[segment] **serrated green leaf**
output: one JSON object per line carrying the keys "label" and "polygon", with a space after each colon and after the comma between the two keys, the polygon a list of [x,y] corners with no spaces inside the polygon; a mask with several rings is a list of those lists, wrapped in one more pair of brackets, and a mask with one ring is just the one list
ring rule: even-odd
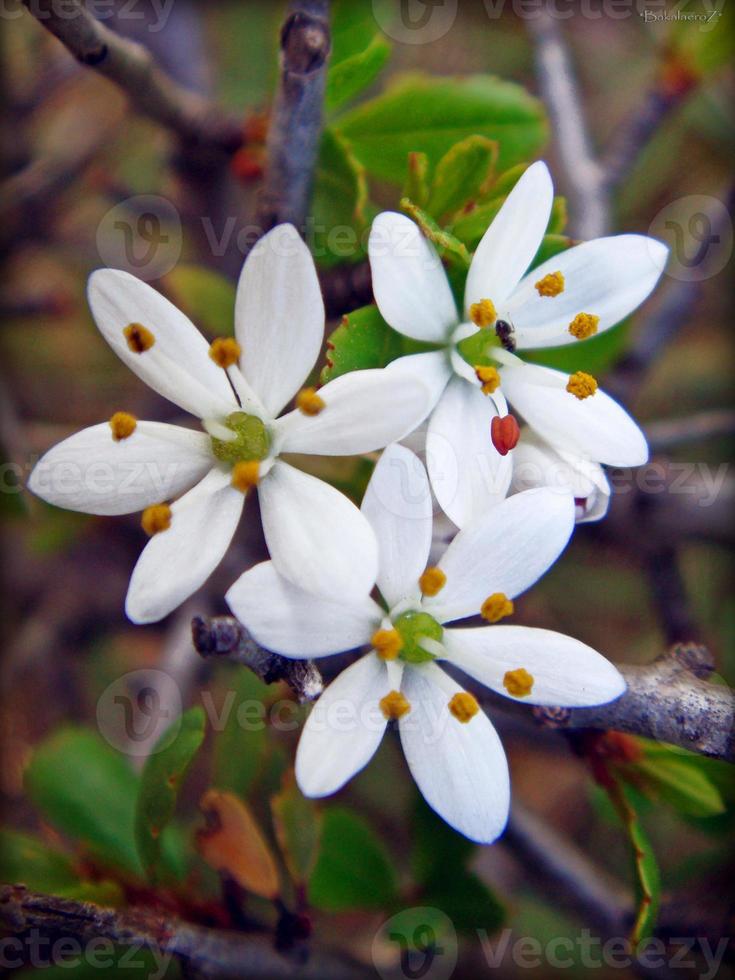
{"label": "serrated green leaf", "polygon": [[630,773],[635,784],[650,792],[653,796],[669,803],[681,812],[694,817],[711,817],[723,813],[726,808],[721,792],[707,773],[706,761],[695,754],[674,747],[644,739],[638,739],[644,752],[641,758],[621,768],[624,775]]}
{"label": "serrated green leaf", "polygon": [[322,136],[319,156],[315,170],[311,204],[311,226],[306,233],[314,258],[321,265],[328,266],[338,262],[354,262],[365,255],[363,232],[371,216],[365,170],[353,153],[349,143],[336,129],[327,127]]}
{"label": "serrated green leaf", "polygon": [[252,672],[237,665],[232,665],[232,669],[226,672],[227,685],[219,716],[214,744],[213,785],[218,789],[231,791],[245,800],[263,771],[268,747],[265,704],[271,696],[270,688]]}
{"label": "serrated green leaf", "polygon": [[332,62],[328,72],[325,97],[325,103],[328,110],[333,110],[347,102],[370,84],[381,70],[391,53],[391,46],[386,39],[379,34],[375,34],[365,49],[342,60]]}
{"label": "serrated green leaf", "polygon": [[341,323],[327,339],[327,363],[322,371],[320,381],[325,383],[351,371],[383,367],[400,356],[432,349],[429,346],[402,336],[392,329],[382,318],[376,306],[371,305],[359,309],[343,317]]}
{"label": "serrated green leaf", "polygon": [[284,785],[280,792],[271,799],[271,807],[276,837],[290,875],[296,885],[303,886],[307,883],[314,869],[319,851],[322,826],[322,816],[313,801],[304,797],[298,788],[291,772],[284,780]]}
{"label": "serrated green leaf", "polygon": [[636,916],[630,938],[634,949],[645,939],[652,936],[660,903],[661,884],[659,868],[649,840],[642,825],[634,802],[636,797],[633,790],[618,780],[614,780],[608,789],[609,796],[629,836],[632,852],[637,909]]}
{"label": "serrated green leaf", "polygon": [[454,145],[438,162],[433,178],[429,200],[424,208],[438,220],[444,215],[465,207],[483,193],[491,179],[498,153],[498,146],[496,142],[479,135],[472,135]]}
{"label": "serrated green leaf", "polygon": [[412,152],[408,154],[406,179],[401,197],[409,199],[424,208],[429,196],[428,177],[428,159],[425,153]]}
{"label": "serrated green leaf", "polygon": [[135,836],[140,858],[147,875],[156,878],[161,857],[162,834],[172,818],[182,782],[204,739],[205,729],[205,716],[203,708],[197,705],[186,712],[165,731],[146,760],[141,776],[135,810]]}
{"label": "serrated green leaf", "polygon": [[423,234],[438,248],[441,255],[449,261],[461,264],[465,269],[469,268],[471,257],[465,245],[450,232],[440,227],[432,217],[408,199],[403,198],[400,203],[401,209],[413,219],[419,226]]}
{"label": "serrated green leaf", "polygon": [[131,769],[125,757],[92,732],[81,728],[66,728],[54,734],[37,748],[26,771],[25,784],[28,796],[49,822],[72,839],[84,842],[103,863],[137,875],[142,871],[134,837],[134,813],[138,787],[138,777]]}
{"label": "serrated green leaf", "polygon": [[498,166],[506,168],[535,155],[546,139],[547,126],[543,105],[520,86],[488,75],[475,75],[460,79],[443,79],[415,73],[394,83],[384,93],[352,110],[340,119],[340,129],[349,138],[356,156],[372,175],[397,184],[404,181],[406,159],[409,152],[424,152],[432,169],[452,146],[471,135],[483,136],[499,144]]}
{"label": "serrated green leaf", "polygon": [[29,835],[8,829],[0,829],[0,881],[11,883],[21,883],[32,890],[63,897],[114,905],[122,900],[122,891],[119,885],[109,880],[91,881],[82,877],[68,856],[50,848],[42,841]]}
{"label": "serrated green leaf", "polygon": [[204,333],[211,337],[232,335],[234,330],[235,285],[228,279],[219,273],[204,266],[183,263],[175,266],[162,280],[164,289],[176,306],[183,310]]}
{"label": "serrated green leaf", "polygon": [[332,807],[324,811],[319,855],[309,883],[308,892],[311,905],[326,911],[339,911],[349,909],[382,909],[390,906],[397,898],[397,881],[392,861],[380,840],[362,818],[344,808]]}

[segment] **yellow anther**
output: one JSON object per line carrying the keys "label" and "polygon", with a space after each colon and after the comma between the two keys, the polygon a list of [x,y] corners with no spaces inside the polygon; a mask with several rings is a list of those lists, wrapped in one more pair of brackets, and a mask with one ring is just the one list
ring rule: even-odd
{"label": "yellow anther", "polygon": [[397,630],[393,629],[380,629],[375,632],[371,639],[372,645],[379,657],[385,660],[393,660],[397,658],[403,646],[403,641]]}
{"label": "yellow anther", "polygon": [[171,508],[168,504],[163,503],[150,506],[143,511],[141,519],[141,526],[147,535],[152,536],[168,529],[171,525],[172,513]]}
{"label": "yellow anther", "polygon": [[393,690],[380,700],[379,704],[381,711],[387,720],[397,720],[406,714],[411,710],[411,706],[409,702],[401,692]]}
{"label": "yellow anther", "polygon": [[535,288],[541,297],[555,297],[564,291],[565,285],[565,280],[563,275],[559,270],[546,275],[535,283]]}
{"label": "yellow anther", "polygon": [[496,623],[514,613],[514,603],[502,592],[491,594],[483,603],[480,612],[482,617],[490,623]]}
{"label": "yellow anther", "polygon": [[475,372],[476,376],[481,383],[483,393],[487,395],[494,393],[500,385],[501,379],[499,371],[494,366],[487,366],[475,365]]}
{"label": "yellow anther", "polygon": [[432,597],[438,594],[447,582],[446,574],[441,569],[435,566],[429,566],[419,578],[419,586],[423,595]]}
{"label": "yellow anther", "polygon": [[242,461],[238,462],[233,466],[232,473],[231,483],[234,488],[244,493],[257,485],[259,481],[260,473],[260,463],[255,460],[250,461]]}
{"label": "yellow anther", "polygon": [[238,363],[241,353],[241,346],[233,337],[221,337],[215,339],[210,346],[209,351],[210,358],[221,368],[226,369]]}
{"label": "yellow anther", "polygon": [[485,298],[470,305],[470,318],[474,324],[481,328],[486,328],[492,326],[495,322],[497,318],[497,313],[494,304],[490,299]]}
{"label": "yellow anther", "polygon": [[141,354],[150,349],[155,344],[155,336],[149,329],[138,323],[132,323],[124,328],[123,333],[126,339],[129,349],[135,353]]}
{"label": "yellow anther", "polygon": [[312,386],[301,390],[296,397],[296,407],[304,414],[308,416],[316,416],[327,406],[323,400]]}
{"label": "yellow anther", "polygon": [[463,691],[455,694],[449,702],[449,709],[453,716],[460,722],[464,724],[468,723],[479,711],[479,705],[476,699],[472,694]]}
{"label": "yellow anther", "polygon": [[578,340],[584,340],[594,335],[597,331],[600,317],[596,315],[582,312],[580,312],[574,318],[569,325],[568,332]]}
{"label": "yellow anther", "polygon": [[523,667],[505,672],[503,679],[503,684],[509,694],[514,697],[525,697],[530,694],[534,683],[534,677]]}
{"label": "yellow anther", "polygon": [[116,441],[120,441],[126,439],[135,431],[137,424],[136,418],[131,414],[124,412],[115,412],[108,422],[112,432],[112,438]]}
{"label": "yellow anther", "polygon": [[567,392],[574,395],[577,399],[582,400],[595,394],[598,388],[598,384],[595,378],[586,372],[578,371],[571,375],[566,386]]}

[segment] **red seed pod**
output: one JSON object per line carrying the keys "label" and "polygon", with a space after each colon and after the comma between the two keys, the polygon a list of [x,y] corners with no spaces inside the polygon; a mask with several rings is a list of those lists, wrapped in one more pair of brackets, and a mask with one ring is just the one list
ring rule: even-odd
{"label": "red seed pod", "polygon": [[500,455],[504,456],[517,445],[520,435],[520,428],[517,421],[514,416],[510,414],[504,417],[496,416],[492,419],[491,426],[491,438],[494,446]]}

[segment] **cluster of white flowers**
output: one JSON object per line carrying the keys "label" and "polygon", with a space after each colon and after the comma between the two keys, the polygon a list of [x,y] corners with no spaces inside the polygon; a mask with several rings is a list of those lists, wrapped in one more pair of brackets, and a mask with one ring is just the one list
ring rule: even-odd
{"label": "cluster of white flowers", "polygon": [[[313,259],[293,226],[281,225],[262,238],[246,260],[237,290],[234,336],[208,343],[186,317],[152,287],[121,271],[99,270],[89,280],[89,301],[96,323],[113,350],[149,386],[201,421],[201,429],[138,420],[125,411],[54,446],[35,467],[29,485],[43,500],[99,516],[143,511],[142,524],[150,538],[132,573],[125,611],[134,623],[157,622],[197,590],[219,564],[233,539],[248,492],[257,490],[263,529],[271,560],[246,570],[225,596],[231,608],[262,646],[291,658],[320,657],[364,647],[369,649],[329,685],[308,718],[295,761],[298,784],[309,797],[334,793],[370,760],[389,722],[396,721],[409,767],[427,802],[452,826],[474,840],[490,843],[503,831],[509,808],[509,770],[497,734],[475,698],[437,665],[442,660],[500,694],[529,704],[596,705],[620,696],[626,686],[619,672],[599,652],[551,630],[496,624],[514,612],[513,601],[545,572],[564,549],[576,521],[601,518],[610,492],[601,464],[633,466],[647,460],[646,440],[630,416],[582,370],[569,375],[525,362],[513,351],[577,343],[618,323],[653,290],[666,262],[666,247],[644,236],[624,235],[577,245],[528,272],[548,224],[554,192],[546,165],[537,162],[524,173],[481,240],[468,273],[461,316],[440,259],[414,223],[398,213],[384,212],[374,221],[369,247],[375,298],[383,318],[398,332],[435,348],[399,358],[386,368],[351,372],[318,388],[304,387],[323,347],[324,311]],[[282,458],[288,454],[359,456],[384,448],[359,509],[344,494]],[[443,511],[451,542],[438,558],[432,552],[434,504]],[[494,626],[461,625],[474,615]],[[508,411],[508,400],[525,422],[523,429]],[[425,453],[426,468],[412,449]]]}

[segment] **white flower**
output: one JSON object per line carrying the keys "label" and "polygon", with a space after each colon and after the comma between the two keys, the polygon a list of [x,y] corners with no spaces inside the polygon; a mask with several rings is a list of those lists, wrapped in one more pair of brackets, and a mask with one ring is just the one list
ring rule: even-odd
{"label": "white flower", "polygon": [[570,491],[575,501],[575,515],[577,523],[585,523],[602,519],[607,512],[610,501],[611,488],[603,468],[597,463],[573,453],[554,448],[545,442],[534,431],[522,428],[518,444],[513,454],[513,472],[510,490],[514,493],[537,487],[547,487]]}
{"label": "white flower", "polygon": [[[507,416],[507,401],[549,445],[601,464],[628,466],[643,464],[649,455],[644,435],[626,412],[582,371],[571,375],[521,361],[511,351],[567,345],[608,329],[632,312],[651,293],[664,267],[668,251],[663,244],[644,236],[627,234],[586,242],[559,254],[524,276],[539,248],[548,223],[553,200],[553,185],[546,165],[538,161],[522,175],[484,235],[474,255],[466,280],[463,317],[459,317],[449,282],[435,250],[408,217],[384,211],[373,222],[369,248],[374,295],[382,316],[395,330],[411,338],[439,345],[442,349],[400,358],[388,368],[419,370],[433,389],[435,405],[427,431],[427,463],[434,491],[443,510],[460,527],[488,505],[504,497],[511,479],[511,459],[493,450],[489,434],[493,416]],[[489,343],[478,348],[496,363],[476,371],[460,354],[456,345],[483,330]],[[510,421],[497,426],[492,442],[505,453],[518,437],[517,425]]]}
{"label": "white flower", "polygon": [[67,439],[47,453],[32,472],[29,488],[45,500],[72,510],[110,516],[144,510],[143,526],[151,536],[133,571],[126,603],[127,615],[136,623],[154,622],[167,614],[202,585],[226,553],[239,521],[247,491],[257,484],[263,528],[270,553],[283,576],[313,592],[332,592],[337,588],[359,596],[370,590],[377,574],[377,548],[369,523],[354,504],[335,488],[279,459],[282,453],[353,455],[377,450],[413,429],[427,411],[430,394],[420,378],[395,378],[384,371],[368,370],[338,378],[316,392],[307,388],[296,397],[299,408],[277,418],[314,366],[323,342],[324,310],[311,254],[292,226],[282,224],[259,241],[244,264],[237,291],[235,322],[236,338],[219,339],[210,346],[186,316],[151,287],[122,271],[100,270],[92,275],[87,294],[98,328],[119,357],[149,386],[202,421],[204,432],[163,423],[139,421],[124,411]]}
{"label": "white flower", "polygon": [[335,792],[368,762],[379,745],[389,719],[396,719],[409,768],[428,803],[453,827],[478,842],[491,842],[503,831],[509,808],[509,781],[506,757],[494,728],[473,697],[436,664],[443,659],[500,694],[525,703],[573,706],[604,703],[622,694],[626,685],[616,668],[593,649],[573,639],[551,631],[509,625],[459,628],[444,625],[480,613],[491,623],[512,613],[512,600],[538,579],[564,549],[573,527],[572,496],[547,489],[530,490],[506,499],[459,532],[434,568],[426,568],[432,536],[432,506],[427,474],[417,457],[401,445],[385,450],[371,478],[362,507],[378,538],[380,556],[377,583],[385,608],[372,599],[314,598],[281,578],[270,561],[245,573],[227,592],[227,602],[259,643],[288,657],[320,657],[370,644],[372,649],[333,680],[312,710],[301,737],[296,758],[296,778],[304,794],[317,798]]}

